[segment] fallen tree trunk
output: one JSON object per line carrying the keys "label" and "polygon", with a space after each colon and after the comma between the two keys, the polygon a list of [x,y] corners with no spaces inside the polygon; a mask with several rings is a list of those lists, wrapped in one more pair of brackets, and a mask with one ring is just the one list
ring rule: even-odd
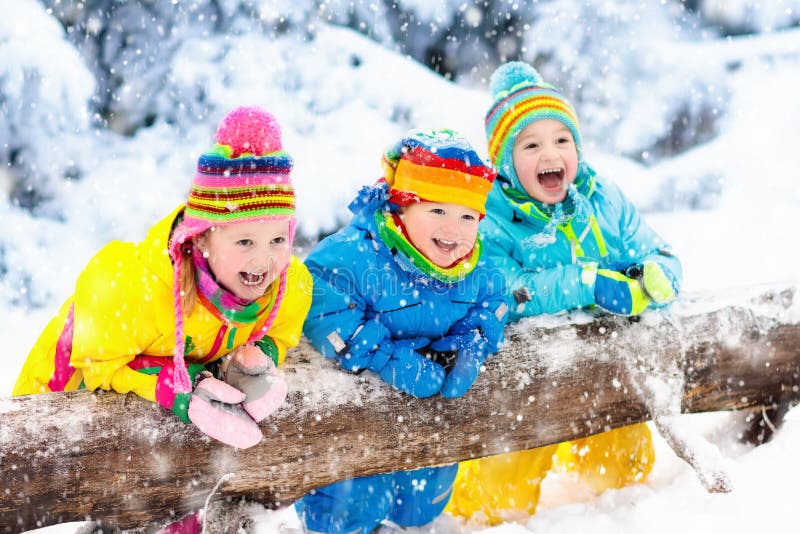
{"label": "fallen tree trunk", "polygon": [[191,425],[184,425],[160,407],[131,395],[79,392],[0,399],[0,532],[15,532],[68,521],[99,520],[107,527],[133,530],[201,508],[216,482],[227,475],[215,498],[246,498],[273,506],[287,505],[312,489],[343,478],[434,465],[559,442],[658,417],[690,412],[749,409],[797,402],[800,397],[800,329],[794,289],[773,289],[726,297],[728,304],[720,306],[719,296],[688,298],[664,312],[649,312],[640,318],[596,317],[583,313],[525,321],[508,327],[506,348],[487,361],[486,368],[467,395],[459,399],[414,399],[393,390],[371,374],[352,375],[341,371],[305,344],[290,354],[285,370],[291,390],[287,403],[261,426],[266,437],[256,448],[237,450],[206,438]]}

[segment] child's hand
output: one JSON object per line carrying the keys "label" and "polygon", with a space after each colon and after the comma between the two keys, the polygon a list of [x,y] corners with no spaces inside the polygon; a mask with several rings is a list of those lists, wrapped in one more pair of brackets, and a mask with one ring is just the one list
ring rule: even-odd
{"label": "child's hand", "polygon": [[391,353],[384,367],[378,371],[381,378],[398,389],[413,396],[421,398],[432,396],[440,391],[445,377],[445,372],[442,366],[428,359],[415,350],[427,346],[431,340],[425,338],[415,338],[391,342]]}
{"label": "child's hand", "polygon": [[667,304],[675,299],[679,290],[679,284],[677,279],[671,271],[657,262],[653,261],[646,261],[641,264],[635,264],[627,268],[624,272],[629,277],[638,280],[641,284],[647,296],[655,302],[659,304]]}
{"label": "child's hand", "polygon": [[191,393],[173,393],[174,361],[170,358],[163,358],[163,364],[158,370],[156,390],[156,399],[161,405],[170,410],[183,421],[194,423],[202,432],[224,443],[241,448],[247,448],[260,442],[262,435],[257,425],[245,411],[240,404],[246,397],[245,393],[213,377],[201,364],[193,363],[188,365],[187,369],[192,383],[199,382]]}
{"label": "child's hand", "polygon": [[243,392],[226,383],[211,376],[208,372],[206,377],[201,380],[190,395],[187,414],[190,421],[196,425],[200,430],[209,436],[222,442],[242,449],[250,447],[259,443],[263,436],[258,426],[241,406],[246,396]]}
{"label": "child's hand", "polygon": [[598,269],[594,288],[595,301],[598,306],[612,313],[620,315],[638,315],[646,309],[650,301],[638,280],[629,277],[621,273],[606,269]]}
{"label": "child's hand", "polygon": [[246,398],[241,405],[256,423],[261,421],[278,409],[287,396],[288,386],[282,374],[276,367],[272,359],[265,355],[263,351],[255,345],[247,344],[233,351],[223,364],[221,369],[223,378],[227,383],[244,393]]}
{"label": "child's hand", "polygon": [[386,363],[391,352],[391,344],[388,330],[378,320],[368,320],[357,328],[345,345],[341,347],[334,346],[331,336],[335,335],[335,330],[327,337],[339,357],[340,364],[343,369],[353,372],[357,372],[368,369],[378,372]]}
{"label": "child's hand", "polygon": [[455,398],[463,396],[472,385],[479,374],[483,363],[489,351],[487,344],[480,332],[476,329],[470,332],[458,335],[448,336],[432,343],[430,348],[439,351],[457,351],[457,357],[454,365],[445,378],[441,391],[442,396],[448,398]]}
{"label": "child's hand", "polygon": [[498,304],[495,304],[495,311],[488,308],[481,308],[475,307],[470,310],[467,315],[455,323],[450,330],[448,334],[467,334],[474,330],[478,330],[493,353],[498,350],[502,344],[503,340],[505,321],[508,310],[508,306],[503,301]]}

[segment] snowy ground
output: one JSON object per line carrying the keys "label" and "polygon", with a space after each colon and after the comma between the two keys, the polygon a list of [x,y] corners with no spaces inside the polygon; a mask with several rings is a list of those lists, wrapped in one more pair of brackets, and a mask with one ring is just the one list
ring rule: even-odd
{"label": "snowy ground", "polygon": [[[590,150],[588,159],[603,173],[612,176],[645,212],[649,222],[672,244],[685,265],[685,292],[715,290],[772,282],[796,283],[800,275],[795,218],[800,209],[798,130],[800,111],[795,93],[800,67],[798,44],[800,36],[795,30],[791,39],[767,37],[752,43],[733,40],[693,50],[689,57],[712,64],[738,57],[742,66],[729,74],[735,91],[724,121],[723,133],[707,144],[649,168]],[[443,516],[430,527],[407,532],[482,532],[496,534],[563,532],[602,534],[716,531],[731,534],[778,531],[796,523],[796,477],[800,469],[800,411],[793,410],[772,443],[754,449],[736,444],[735,436],[740,414],[685,415],[685,421],[720,447],[735,489],[729,495],[707,495],[691,470],[659,440],[655,470],[646,484],[593,496],[565,474],[546,479],[539,513],[517,524],[489,528],[462,524]],[[91,175],[63,191],[62,218],[38,220],[8,206],[0,208],[7,240],[17,236],[11,249],[33,278],[27,290],[42,290],[37,309],[3,302],[0,306],[4,319],[0,324],[4,355],[0,368],[0,396],[8,395],[29,347],[70,289],[73,278],[94,250],[111,238],[137,239],[155,218],[179,201],[185,188],[176,178],[155,196],[147,189],[167,174],[189,178],[195,156],[209,132],[189,132],[182,147],[160,145],[175,133],[155,128],[117,146],[109,142]],[[302,107],[285,106],[284,117],[288,123],[286,144],[298,160],[296,179],[304,224],[315,230],[328,228],[342,215],[347,196],[360,184],[377,176],[379,150],[404,129],[402,124],[377,121],[374,110],[393,104],[382,92],[385,74],[381,69],[389,60],[410,89],[402,99],[423,125],[449,125],[461,130],[478,146],[482,146],[481,119],[488,95],[440,81],[424,69],[376,48],[342,31],[323,36],[341,49],[357,50],[367,67],[353,74],[327,56],[298,68],[304,72],[316,72],[323,63],[331,69],[333,80],[311,79],[307,87],[345,82],[356,86],[363,99],[337,107],[335,103],[312,128],[302,129]],[[259,533],[277,532],[281,524],[296,529],[298,521],[292,509],[277,513],[253,509]],[[446,105],[433,105],[427,95],[430,90],[440,91]],[[80,201],[94,199],[98,211],[86,216]],[[675,198],[690,198],[693,202],[660,209]],[[240,97],[246,102],[262,102],[252,91]],[[74,532],[74,527],[60,526],[46,531]],[[345,164],[347,172],[329,173]],[[112,187],[101,185],[113,175]],[[333,183],[318,179],[330,175]],[[216,97],[225,102],[231,94]]]}
{"label": "snowy ground", "polygon": [[[597,497],[568,474],[552,474],[543,482],[541,508],[536,515],[516,523],[489,528],[474,524],[464,524],[449,516],[442,516],[425,528],[404,530],[410,534],[450,534],[463,533],[510,534],[567,532],[578,534],[615,534],[624,533],[673,534],[677,532],[721,532],[726,534],[781,531],[796,521],[796,512],[793,508],[797,474],[800,470],[800,460],[795,452],[800,439],[800,413],[796,410],[788,414],[785,424],[772,442],[755,449],[741,445],[733,437],[740,426],[740,414],[716,413],[683,416],[682,423],[701,433],[718,446],[726,459],[724,465],[735,489],[731,494],[710,494],[702,487],[693,471],[656,436],[656,464],[647,483],[618,490],[610,490]],[[252,516],[257,522],[256,534],[268,534],[299,527],[299,522],[292,508],[278,513],[254,509]],[[398,532],[391,528],[382,528],[381,534]]]}

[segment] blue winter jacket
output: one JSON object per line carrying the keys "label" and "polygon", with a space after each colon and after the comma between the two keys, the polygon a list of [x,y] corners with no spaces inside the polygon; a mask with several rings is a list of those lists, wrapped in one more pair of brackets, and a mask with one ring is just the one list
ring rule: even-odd
{"label": "blue winter jacket", "polygon": [[[448,284],[429,277],[413,266],[402,252],[388,248],[380,238],[375,220],[375,211],[387,209],[386,186],[364,187],[350,207],[355,216],[348,225],[319,243],[304,261],[314,280],[312,305],[302,331],[324,356],[339,359],[343,369],[354,371],[381,366],[370,361],[381,342],[421,337],[434,341],[443,337],[472,310],[487,310],[505,320],[507,316],[503,273],[481,258],[475,268],[460,282]],[[496,352],[502,341],[502,324],[498,333],[488,340],[489,353]],[[351,346],[356,338],[370,350]]]}
{"label": "blue winter jacket", "polygon": [[[582,165],[569,199],[572,205],[572,214],[560,217],[543,209],[542,203],[516,201],[503,189],[511,187],[511,181],[501,176],[496,180],[487,202],[487,215],[480,225],[485,254],[505,273],[510,322],[529,316],[575,309],[595,304],[594,287],[594,270],[586,265],[594,262],[601,268],[620,271],[634,264],[649,260],[655,261],[672,272],[680,284],[683,271],[678,258],[672,255],[669,245],[642,219],[637,210],[614,183],[600,178],[587,166]],[[658,306],[651,302],[650,307]]]}

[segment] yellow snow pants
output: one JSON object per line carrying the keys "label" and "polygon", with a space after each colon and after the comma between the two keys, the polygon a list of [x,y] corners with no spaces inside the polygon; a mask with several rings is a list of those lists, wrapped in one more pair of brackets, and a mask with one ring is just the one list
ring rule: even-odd
{"label": "yellow snow pants", "polygon": [[451,498],[445,511],[454,516],[482,519],[489,525],[495,525],[534,514],[538,505],[542,481],[554,465],[569,472],[575,472],[595,493],[645,481],[654,463],[654,452],[651,433],[646,424],[636,424],[569,442],[467,461],[460,463]]}

